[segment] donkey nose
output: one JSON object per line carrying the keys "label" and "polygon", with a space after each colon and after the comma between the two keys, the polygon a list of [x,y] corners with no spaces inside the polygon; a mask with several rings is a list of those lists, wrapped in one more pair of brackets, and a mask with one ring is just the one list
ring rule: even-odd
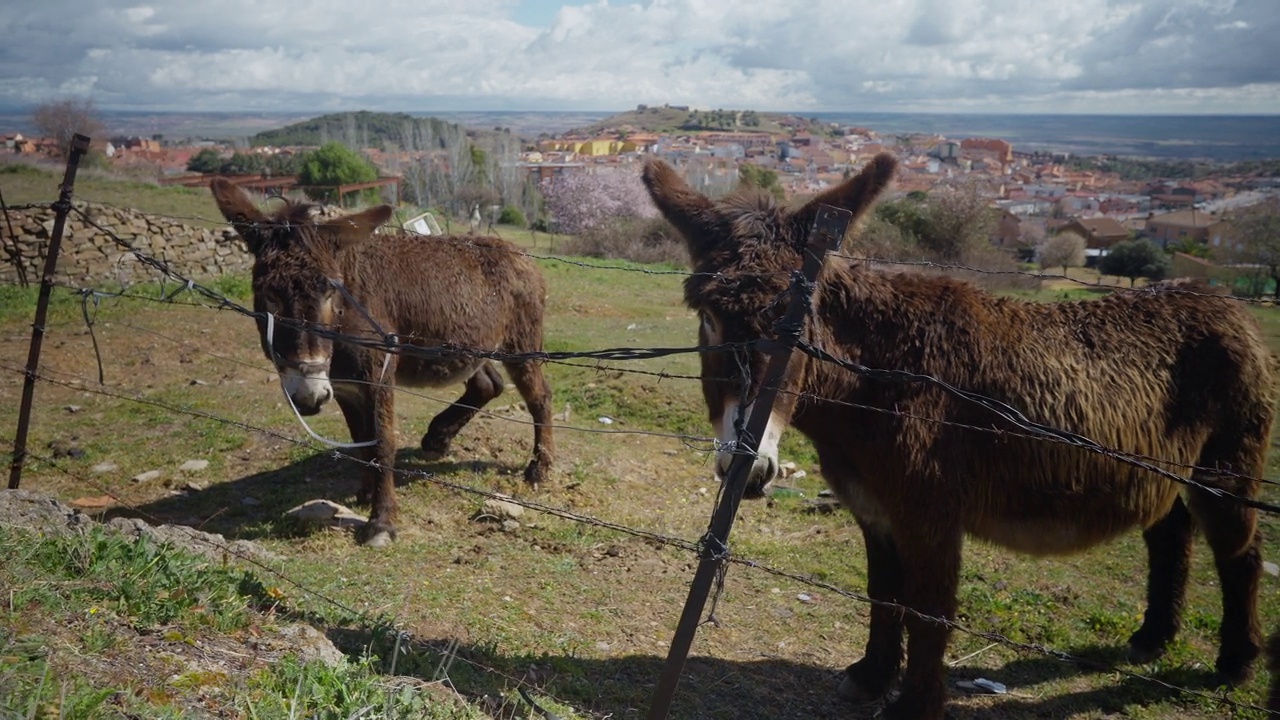
{"label": "donkey nose", "polygon": [[298,362],[298,371],[305,376],[316,375],[323,373],[327,373],[329,365],[327,361],[318,361],[314,362]]}

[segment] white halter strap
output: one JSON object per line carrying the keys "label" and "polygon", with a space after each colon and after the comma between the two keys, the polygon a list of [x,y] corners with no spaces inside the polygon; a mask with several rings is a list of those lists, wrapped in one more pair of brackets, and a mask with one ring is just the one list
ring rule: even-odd
{"label": "white halter strap", "polygon": [[[308,424],[296,406],[290,395],[285,388],[283,375],[278,373],[279,380],[282,392],[298,420],[304,429],[313,439],[335,448],[351,448],[370,447],[378,444],[378,439],[360,442],[342,442],[329,439],[317,434]],[[273,314],[269,312],[266,315],[266,341],[268,353],[274,361],[275,356],[273,344],[274,327],[275,323]],[[384,375],[389,363],[390,353],[388,353],[384,361],[383,370]]]}

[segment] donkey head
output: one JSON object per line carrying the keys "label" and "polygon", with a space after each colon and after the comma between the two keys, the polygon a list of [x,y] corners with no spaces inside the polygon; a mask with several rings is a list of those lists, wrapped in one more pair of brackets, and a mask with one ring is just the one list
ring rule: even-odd
{"label": "donkey head", "polygon": [[255,256],[252,278],[254,304],[263,351],[277,367],[285,391],[301,414],[314,415],[333,395],[328,374],[333,351],[331,334],[345,311],[345,296],[339,291],[343,278],[338,256],[344,250],[368,239],[377,227],[389,219],[393,209],[384,205],[359,213],[317,223],[318,206],[288,202],[272,215],[264,214],[240,188],[221,178],[213,180],[210,187],[221,211]]}
{"label": "donkey head", "polygon": [[[774,338],[774,325],[784,312],[792,272],[801,268],[803,251],[820,205],[826,204],[850,210],[856,219],[864,213],[891,180],[897,162],[888,154],[875,157],[856,177],[826,191],[796,209],[785,208],[763,193],[745,191],[716,202],[688,186],[670,166],[659,160],[649,161],[642,177],[657,207],[685,238],[694,273],[685,281],[685,301],[700,317],[699,345],[729,347],[701,353],[702,392],[718,439],[716,472],[721,478],[727,471],[759,390],[767,358],[755,341]],[[759,448],[745,492],[747,497],[763,496],[778,472],[777,445],[782,432],[792,418],[808,358],[795,352]]]}

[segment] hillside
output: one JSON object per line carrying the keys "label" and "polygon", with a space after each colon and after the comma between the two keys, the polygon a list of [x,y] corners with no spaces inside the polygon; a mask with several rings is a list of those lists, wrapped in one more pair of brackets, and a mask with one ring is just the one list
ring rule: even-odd
{"label": "hillside", "polygon": [[462,137],[475,132],[456,124],[431,117],[415,117],[405,113],[386,113],[359,111],[324,115],[277,129],[258,133],[250,138],[251,146],[317,146],[332,141],[339,141],[353,147],[370,148],[445,149],[451,139]]}
{"label": "hillside", "polygon": [[831,125],[819,121],[781,113],[764,113],[751,110],[707,110],[691,109],[684,106],[640,106],[635,109],[608,117],[594,124],[570,131],[583,134],[598,134],[625,129],[634,131],[671,134],[686,132],[757,132],[773,134],[789,134],[794,131],[815,134],[827,134],[831,132]]}

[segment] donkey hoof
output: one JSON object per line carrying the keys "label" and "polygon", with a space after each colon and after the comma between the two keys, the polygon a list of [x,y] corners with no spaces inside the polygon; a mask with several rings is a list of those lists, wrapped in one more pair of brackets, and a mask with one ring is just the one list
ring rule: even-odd
{"label": "donkey hoof", "polygon": [[374,521],[365,525],[360,534],[360,544],[365,547],[380,548],[390,545],[396,539],[396,531],[392,525]]}
{"label": "donkey hoof", "polygon": [[1260,653],[1261,648],[1256,646],[1243,652],[1231,652],[1221,651],[1215,664],[1215,668],[1223,683],[1232,686],[1239,686],[1249,681],[1253,674],[1253,663]]}
{"label": "donkey hoof", "polygon": [[547,480],[550,473],[548,467],[544,464],[534,460],[529,463],[525,469],[524,474],[524,482],[534,489],[536,489]]}
{"label": "donkey hoof", "polygon": [[842,675],[841,681],[836,693],[841,697],[852,702],[863,703],[877,701],[885,697],[888,693],[892,684],[892,678],[887,676],[882,672],[872,672],[865,658],[849,666]]}
{"label": "donkey hoof", "polygon": [[1151,638],[1139,630],[1130,637],[1126,653],[1126,660],[1132,664],[1145,664],[1153,662],[1164,656],[1172,636],[1156,639]]}
{"label": "donkey hoof", "polygon": [[444,458],[449,452],[451,443],[448,441],[443,441],[433,438],[428,435],[423,437],[421,443],[421,450],[425,461],[430,462],[435,462]]}

